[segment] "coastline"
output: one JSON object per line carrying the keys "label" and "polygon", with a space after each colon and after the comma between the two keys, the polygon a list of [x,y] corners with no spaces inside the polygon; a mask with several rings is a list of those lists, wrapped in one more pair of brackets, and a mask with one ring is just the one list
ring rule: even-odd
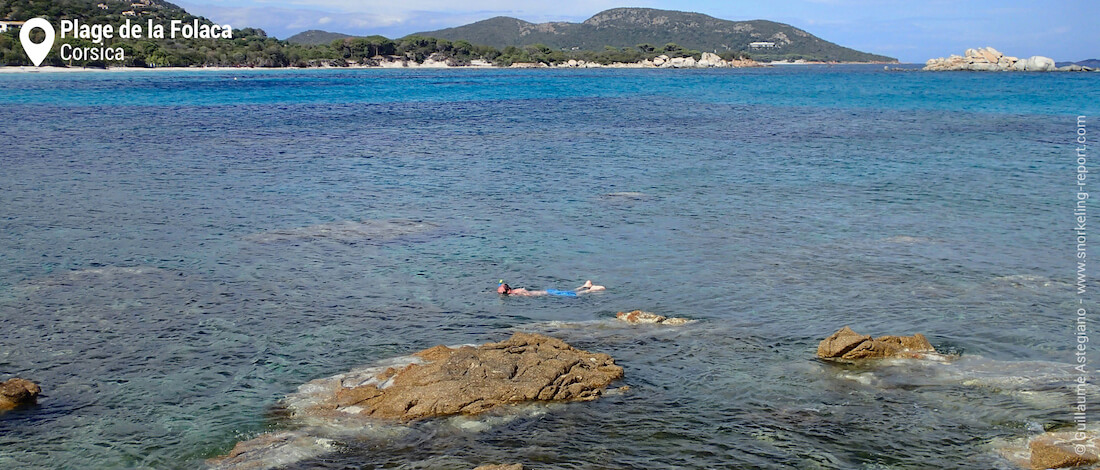
{"label": "coastline", "polygon": [[695,69],[722,68],[732,69],[747,68],[759,68],[795,66],[877,65],[885,64],[877,62],[775,62],[744,66],[716,66],[664,67],[643,63],[586,64],[575,66],[519,63],[508,66],[487,65],[483,64],[459,65],[409,63],[405,65],[398,63],[390,63],[375,66],[349,65],[344,67],[330,66],[300,67],[230,67],[226,66],[182,67],[112,67],[100,68],[94,67],[18,66],[0,66],[0,74],[43,73],[103,73],[136,72],[222,72],[292,70],[358,70],[381,69],[566,69]]}

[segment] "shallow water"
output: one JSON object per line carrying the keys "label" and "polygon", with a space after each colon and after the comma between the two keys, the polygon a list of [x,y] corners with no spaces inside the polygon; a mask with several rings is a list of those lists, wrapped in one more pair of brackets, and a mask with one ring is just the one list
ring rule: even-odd
{"label": "shallow water", "polygon": [[[306,382],[430,346],[500,340],[516,330],[550,333],[582,348],[610,354],[625,368],[628,393],[489,421],[485,427],[426,421],[397,434],[360,435],[297,467],[470,468],[479,463],[520,461],[531,468],[1006,468],[989,443],[1070,421],[1069,397],[1042,364],[1072,361],[1074,132],[1076,115],[1099,116],[1100,75],[1090,74],[885,73],[873,67],[805,67],[762,70],[648,71],[367,70],[179,73],[7,74],[0,76],[0,104],[12,118],[0,126],[0,229],[0,380],[17,374],[41,382],[45,395],[37,407],[0,416],[0,467],[196,467],[242,440],[289,426],[270,412],[277,401]],[[925,333],[934,345],[974,358],[974,370],[838,367],[813,360],[817,341],[846,324],[865,334]],[[569,289],[593,278],[609,291],[579,298],[500,299],[493,291],[500,277],[516,287]],[[614,311],[640,309],[700,320],[677,329],[615,325]],[[989,386],[956,377],[988,377],[990,360],[1008,377]]]}

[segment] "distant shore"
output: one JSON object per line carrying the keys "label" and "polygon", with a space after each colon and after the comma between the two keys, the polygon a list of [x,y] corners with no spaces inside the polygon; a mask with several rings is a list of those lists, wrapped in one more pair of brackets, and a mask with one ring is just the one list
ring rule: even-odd
{"label": "distant shore", "polygon": [[[222,72],[272,70],[353,70],[376,69],[533,69],[612,68],[655,69],[665,68],[680,69],[772,67],[776,66],[841,65],[879,65],[887,63],[871,62],[782,62],[760,63],[746,66],[704,67],[697,66],[679,67],[661,67],[643,63],[627,63],[568,65],[553,65],[526,63],[518,63],[511,66],[499,66],[488,64],[454,65],[434,64],[420,64],[411,62],[407,64],[365,65],[298,67],[229,67],[225,66],[195,67],[100,67],[12,66],[0,66],[0,74],[9,73],[76,73],[99,72],[134,72],[138,71],[159,72],[203,71]],[[892,65],[905,65],[894,63],[888,63]]]}

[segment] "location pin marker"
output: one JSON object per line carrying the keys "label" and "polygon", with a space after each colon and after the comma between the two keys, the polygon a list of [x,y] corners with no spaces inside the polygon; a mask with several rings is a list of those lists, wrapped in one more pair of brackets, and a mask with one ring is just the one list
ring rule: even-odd
{"label": "location pin marker", "polygon": [[[40,17],[26,21],[20,31],[20,39],[24,49],[28,56],[36,67],[40,65],[49,53],[52,47],[55,37],[55,32],[52,26],[46,19]],[[31,31],[36,28],[42,29],[45,34],[45,41],[35,44],[30,37]]]}

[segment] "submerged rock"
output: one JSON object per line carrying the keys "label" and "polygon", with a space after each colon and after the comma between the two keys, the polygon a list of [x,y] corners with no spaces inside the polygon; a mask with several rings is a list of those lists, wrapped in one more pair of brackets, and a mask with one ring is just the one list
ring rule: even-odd
{"label": "submerged rock", "polygon": [[817,354],[818,358],[844,360],[850,360],[899,357],[908,358],[916,358],[923,357],[925,353],[935,353],[935,350],[924,336],[919,333],[911,336],[883,336],[876,338],[858,334],[846,326],[819,343]]}
{"label": "submerged rock", "polygon": [[692,322],[692,320],[676,317],[667,317],[650,312],[638,310],[627,312],[618,312],[615,317],[624,322],[635,324],[643,323],[669,325],[673,326],[686,324]]}
{"label": "submerged rock", "polygon": [[245,240],[260,243],[278,243],[324,239],[342,242],[377,241],[385,241],[438,228],[436,224],[414,220],[395,219],[389,220],[341,221],[298,228],[268,231],[247,236]]}
{"label": "submerged rock", "polygon": [[606,196],[612,198],[635,199],[646,199],[650,196],[642,192],[630,191],[622,191],[620,192],[614,192],[606,194]]}
{"label": "submerged rock", "polygon": [[0,411],[13,409],[22,406],[30,405],[35,403],[39,394],[41,393],[41,388],[32,381],[20,378],[13,378],[0,384]]}
{"label": "submerged rock", "polygon": [[438,346],[416,353],[417,361],[397,368],[391,367],[372,377],[337,377],[317,380],[304,385],[302,389],[314,395],[315,399],[305,401],[306,405],[290,410],[296,414],[323,414],[331,412],[403,421],[457,414],[477,414],[502,405],[533,401],[586,401],[596,399],[611,382],[623,377],[623,370],[606,354],[592,353],[574,348],[560,340],[536,334],[516,333],[504,342],[454,348]]}
{"label": "submerged rock", "polygon": [[279,467],[327,453],[339,443],[367,433],[377,435],[403,432],[411,428],[410,422],[424,418],[476,414],[500,407],[525,403],[587,401],[600,397],[611,382],[623,377],[623,370],[609,355],[579,350],[558,339],[531,333],[517,333],[503,342],[456,347],[438,346],[368,367],[306,383],[282,401],[296,430],[265,434],[237,444],[228,456],[207,461],[215,469],[262,469]]}
{"label": "submerged rock", "polygon": [[335,440],[311,436],[300,432],[284,432],[264,434],[252,440],[239,442],[228,455],[208,460],[207,464],[213,468],[224,470],[253,470],[274,468],[292,464],[299,461],[319,456],[335,447]]}

